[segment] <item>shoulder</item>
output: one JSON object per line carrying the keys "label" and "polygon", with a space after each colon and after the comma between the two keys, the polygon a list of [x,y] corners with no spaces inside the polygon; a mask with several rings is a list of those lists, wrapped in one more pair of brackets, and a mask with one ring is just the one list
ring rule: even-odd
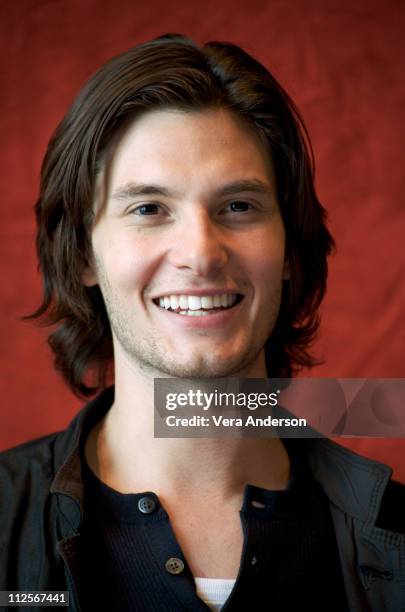
{"label": "shoulder", "polygon": [[40,481],[52,479],[53,471],[54,444],[59,432],[44,436],[40,438],[26,442],[4,451],[0,452],[0,500],[10,493],[22,488],[28,493],[28,482],[39,484]]}
{"label": "shoulder", "polygon": [[310,465],[312,475],[318,483],[334,508],[362,521],[392,531],[405,533],[405,485],[392,480],[392,467],[356,453],[327,438],[299,439],[299,445]]}
{"label": "shoulder", "polygon": [[40,485],[45,482],[50,484],[58,471],[65,463],[71,453],[78,449],[82,437],[108,410],[112,403],[114,395],[114,386],[104,390],[79,411],[65,429],[24,443],[7,450],[0,452],[0,503],[5,494],[13,487],[16,491],[25,487],[27,495],[33,495],[35,485]]}
{"label": "shoulder", "polygon": [[14,461],[22,461],[28,457],[35,457],[49,454],[51,448],[56,438],[61,432],[53,432],[55,433],[48,434],[35,439],[29,440],[11,448],[0,451],[0,466]]}

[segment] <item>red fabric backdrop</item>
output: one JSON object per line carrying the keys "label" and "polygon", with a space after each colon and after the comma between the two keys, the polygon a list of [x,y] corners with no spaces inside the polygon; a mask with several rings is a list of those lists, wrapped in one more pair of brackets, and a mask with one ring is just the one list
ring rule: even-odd
{"label": "red fabric backdrop", "polygon": [[[239,43],[265,63],[292,95],[303,114],[312,137],[317,163],[317,188],[321,199],[330,211],[330,224],[338,244],[338,253],[331,261],[329,290],[323,308],[323,327],[316,349],[327,360],[313,375],[345,377],[405,377],[403,328],[405,231],[403,152],[405,90],[403,41],[405,29],[405,4],[400,0],[326,0],[297,2],[253,0],[238,3],[233,0],[195,2],[191,1],[69,0],[8,0],[1,2],[0,27],[2,49],[0,66],[1,228],[1,394],[0,449],[65,426],[81,404],[54,373],[44,331],[18,321],[18,316],[33,310],[41,297],[34,250],[34,220],[32,207],[36,197],[40,164],[48,139],[83,81],[106,59],[135,44],[172,30],[184,33],[201,42],[214,38]],[[341,441],[348,446],[393,465],[395,476],[405,482],[405,440],[361,440]]]}

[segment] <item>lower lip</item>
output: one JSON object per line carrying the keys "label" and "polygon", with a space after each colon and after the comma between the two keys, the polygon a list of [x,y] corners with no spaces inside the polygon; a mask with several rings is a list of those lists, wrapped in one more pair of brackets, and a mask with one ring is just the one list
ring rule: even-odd
{"label": "lower lip", "polygon": [[241,307],[245,300],[244,297],[240,302],[231,308],[225,310],[221,310],[211,314],[199,316],[182,315],[162,308],[154,304],[154,305],[165,318],[166,320],[185,328],[200,329],[209,329],[222,327],[232,322],[239,312]]}

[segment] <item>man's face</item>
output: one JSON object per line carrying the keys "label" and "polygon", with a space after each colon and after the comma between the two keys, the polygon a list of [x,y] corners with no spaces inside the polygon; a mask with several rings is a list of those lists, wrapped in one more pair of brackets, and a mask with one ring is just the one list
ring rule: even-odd
{"label": "man's face", "polygon": [[274,326],[279,310],[283,278],[288,274],[285,262],[285,234],[277,200],[275,178],[271,160],[257,136],[228,111],[217,109],[201,112],[159,111],[149,112],[134,121],[120,141],[108,170],[108,176],[100,175],[95,199],[96,219],[92,229],[93,267],[86,271],[83,281],[86,285],[99,284],[112,328],[116,369],[122,359],[154,376],[193,377],[222,377],[250,372],[264,369],[264,345]]}

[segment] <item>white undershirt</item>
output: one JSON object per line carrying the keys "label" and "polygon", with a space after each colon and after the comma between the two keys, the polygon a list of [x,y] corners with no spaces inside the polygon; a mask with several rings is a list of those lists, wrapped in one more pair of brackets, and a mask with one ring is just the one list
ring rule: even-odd
{"label": "white undershirt", "polygon": [[220,611],[231,592],[236,581],[235,579],[220,579],[202,578],[196,577],[195,579],[197,595],[215,612]]}

